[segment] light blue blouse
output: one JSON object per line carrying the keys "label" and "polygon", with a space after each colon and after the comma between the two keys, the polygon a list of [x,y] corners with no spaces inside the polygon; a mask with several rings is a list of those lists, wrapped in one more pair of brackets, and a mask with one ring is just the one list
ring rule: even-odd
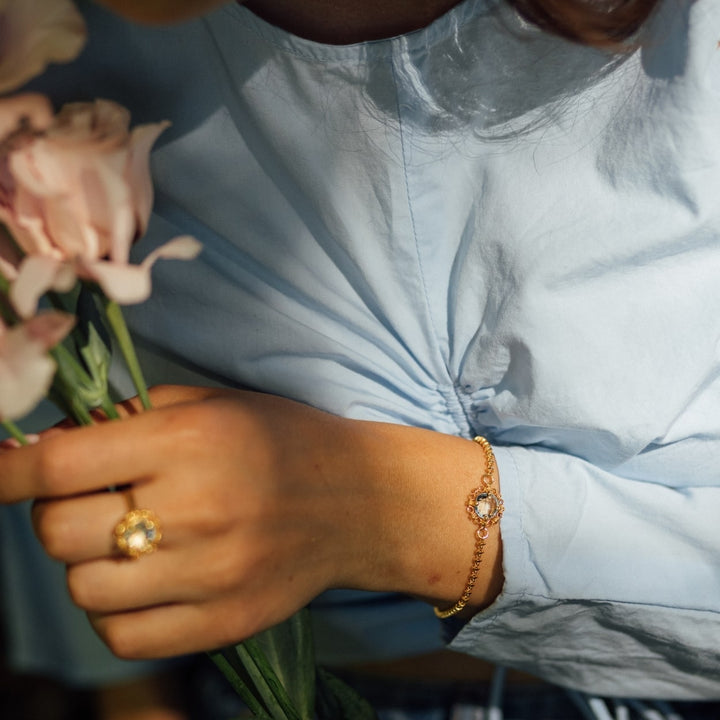
{"label": "light blue blouse", "polygon": [[[140,255],[176,233],[193,232],[205,245],[198,261],[158,265],[153,299],[129,314],[137,332],[158,347],[221,379],[293,398],[344,416],[412,425],[461,436],[486,435],[496,449],[506,513],[502,521],[505,585],[499,600],[458,631],[449,647],[599,694],[720,699],[720,4],[712,0],[667,0],[649,26],[641,48],[622,59],[555,39],[531,28],[494,0],[467,0],[425,30],[392,39],[349,46],[327,46],[291,36],[232,3],[201,20],[166,29],[132,28],[96,9],[86,63],[55,71],[57,94],[77,98],[76,69],[82,66],[82,92],[112,97],[131,106],[136,121],[172,119],[154,155],[156,211]],[[339,592],[320,600],[335,628],[338,602],[349,599],[364,612],[385,606],[388,620],[379,632],[412,651],[437,643],[438,629],[425,606],[399,602],[411,620],[404,626],[391,604]]]}

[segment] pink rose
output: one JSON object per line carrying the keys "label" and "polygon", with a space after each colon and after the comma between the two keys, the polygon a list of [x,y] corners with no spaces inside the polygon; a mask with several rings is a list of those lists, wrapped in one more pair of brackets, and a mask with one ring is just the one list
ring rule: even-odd
{"label": "pink rose", "polygon": [[114,102],[99,99],[92,103],[67,104],[43,132],[17,133],[6,146],[4,155],[0,157],[0,218],[27,257],[21,263],[11,296],[18,312],[25,317],[32,314],[40,295],[56,283],[58,274],[66,275],[69,266],[78,277],[98,282],[110,299],[123,303],[140,302],[148,297],[150,267],[157,257],[193,258],[199,251],[199,244],[191,238],[180,238],[158,250],[140,266],[128,265],[131,244],[145,233],[152,205],[153,193],[149,167],[149,152],[157,137],[168,126],[166,122],[138,126],[131,130],[129,112]]}
{"label": "pink rose", "polygon": [[[47,98],[41,95],[28,93],[12,97],[0,99],[0,147],[5,146],[6,151],[28,135],[44,131],[53,121],[53,109]],[[17,276],[17,269],[22,257],[14,241],[4,228],[0,228],[0,274],[7,280],[14,280]],[[13,185],[12,179],[8,175],[8,169],[5,163],[0,163],[0,204],[10,200],[3,196],[2,188]]]}
{"label": "pink rose", "polygon": [[9,185],[1,188],[4,194],[0,215],[26,254],[48,256],[63,260],[76,258],[97,259],[108,256],[117,262],[127,262],[131,243],[144,233],[151,209],[153,192],[150,178],[148,157],[152,144],[169,123],[142,125],[130,131],[128,110],[113,102],[99,99],[93,103],[73,103],[65,105],[47,129],[16,144],[6,157]]}
{"label": "pink rose", "polygon": [[73,327],[75,320],[74,316],[54,311],[49,311],[38,315],[19,325],[9,328],[0,321],[0,420],[14,420],[22,417],[32,410],[46,394],[53,380],[56,366],[47,351],[63,339]]}
{"label": "pink rose", "polygon": [[0,81],[0,93],[6,93],[19,87],[43,71],[50,62],[69,62],[78,55],[84,45],[86,36],[85,25],[82,17],[71,0],[0,0]]}

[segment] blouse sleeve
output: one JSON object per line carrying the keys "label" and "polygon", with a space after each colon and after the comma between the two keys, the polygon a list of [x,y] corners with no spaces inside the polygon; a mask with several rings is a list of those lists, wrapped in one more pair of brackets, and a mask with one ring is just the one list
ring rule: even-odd
{"label": "blouse sleeve", "polygon": [[[720,535],[718,528],[720,488],[707,483],[716,469],[718,443],[703,438],[686,440],[650,450],[634,461],[612,471],[600,469],[576,457],[537,448],[501,447],[496,449],[505,504],[508,510],[501,523],[506,584],[495,604],[472,619],[451,641],[451,648],[531,672],[553,682],[602,695],[677,698],[717,698],[720,694]],[[694,457],[692,472],[683,458]]]}

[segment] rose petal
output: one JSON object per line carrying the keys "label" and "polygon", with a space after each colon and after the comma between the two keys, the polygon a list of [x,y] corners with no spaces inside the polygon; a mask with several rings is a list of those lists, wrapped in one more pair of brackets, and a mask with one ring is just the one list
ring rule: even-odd
{"label": "rose petal", "polygon": [[44,350],[48,350],[56,345],[65,338],[75,325],[76,317],[68,313],[57,311],[47,311],[39,314],[28,320],[24,325],[28,337],[39,342]]}
{"label": "rose petal", "polygon": [[151,268],[158,259],[172,259],[189,260],[195,258],[202,249],[201,243],[191,236],[180,236],[159,247],[147,256],[140,265],[127,265],[106,261],[88,261],[82,258],[77,258],[76,265],[78,276],[96,281],[109,298],[122,305],[141,303],[148,299],[151,293]]}
{"label": "rose petal", "polygon": [[16,359],[9,363],[5,358],[0,357],[0,419],[7,420],[19,419],[29,413],[45,396],[52,382],[55,370],[55,362],[47,356],[28,353],[19,363]]}
{"label": "rose petal", "polygon": [[151,266],[157,259],[168,259],[191,260],[197,257],[200,253],[202,249],[202,244],[192,236],[185,235],[177,237],[158,247],[152,252],[142,261],[142,265],[146,265]]}
{"label": "rose petal", "polygon": [[17,419],[29,413],[47,393],[55,373],[55,362],[47,355],[44,340],[33,337],[24,324],[10,329],[4,334],[0,343],[0,419]]}
{"label": "rose petal", "polygon": [[45,96],[35,93],[26,93],[20,95],[0,99],[0,137],[4,137],[17,130],[20,125],[24,124],[36,131],[41,131],[48,127],[53,119],[53,111],[51,103]]}
{"label": "rose petal", "polygon": [[84,183],[83,190],[88,206],[89,222],[103,235],[103,242],[100,251],[94,256],[98,258],[109,256],[113,261],[127,263],[129,255],[129,248],[137,233],[136,212],[134,207],[133,190],[125,178],[125,169],[129,160],[125,150],[122,154],[118,153],[117,162],[113,164],[106,162],[98,162],[94,165],[95,177],[94,187]]}
{"label": "rose petal", "polygon": [[78,259],[78,274],[83,278],[93,280],[98,283],[108,298],[122,305],[140,303],[147,299],[151,293],[150,266],[120,264],[109,261],[89,261]]}
{"label": "rose petal", "polygon": [[5,280],[10,281],[14,280],[17,276],[17,269],[23,256],[19,253],[15,244],[5,228],[0,226],[0,274]]}
{"label": "rose petal", "polygon": [[[138,237],[142,236],[146,231],[153,203],[153,188],[150,171],[149,157],[151,148],[159,136],[171,123],[165,121],[160,123],[140,125],[131,132],[130,156],[127,180],[133,192],[133,198],[136,211],[136,220],[138,228]],[[113,253],[113,258],[118,261],[127,261],[127,254],[124,258],[119,254]]]}
{"label": "rose petal", "polygon": [[107,258],[116,264],[127,264],[132,243],[145,232],[151,210],[153,196],[149,167],[149,155],[152,144],[168,123],[164,122],[139,126],[130,132],[130,115],[126,109],[114,102],[102,99],[91,102],[66,104],[43,133],[17,135],[5,148],[6,156],[0,155],[0,221],[4,222],[26,254],[43,255],[74,262],[79,258],[91,262]]}
{"label": "rose petal", "polygon": [[74,59],[83,47],[86,36],[85,25],[82,17],[71,0],[18,0],[14,2],[5,2],[0,18],[4,29],[3,36],[4,45],[0,66],[0,92],[4,93],[16,89],[35,76],[41,73],[50,62],[64,62]]}
{"label": "rose petal", "polygon": [[27,256],[20,264],[17,277],[11,285],[9,295],[11,303],[21,317],[28,318],[35,314],[40,297],[51,288],[64,293],[73,288],[76,279],[75,271],[71,265],[47,256]]}

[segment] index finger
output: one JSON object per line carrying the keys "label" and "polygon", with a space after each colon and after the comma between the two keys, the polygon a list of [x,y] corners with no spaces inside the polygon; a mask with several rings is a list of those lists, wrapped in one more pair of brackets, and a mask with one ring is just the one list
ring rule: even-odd
{"label": "index finger", "polygon": [[157,460],[168,435],[161,430],[162,422],[156,417],[165,411],[151,411],[119,421],[110,421],[87,427],[75,428],[52,434],[36,444],[15,449],[0,451],[0,503],[7,504],[35,498],[47,499],[70,496],[101,490],[109,486],[125,484],[152,476]]}

